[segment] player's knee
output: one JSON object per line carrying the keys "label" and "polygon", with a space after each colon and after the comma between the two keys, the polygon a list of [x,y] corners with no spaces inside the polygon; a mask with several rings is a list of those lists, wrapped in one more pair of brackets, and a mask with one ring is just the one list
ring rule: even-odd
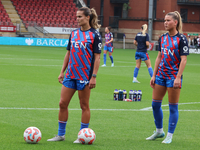
{"label": "player's knee", "polygon": [[84,111],[89,110],[89,104],[87,103],[80,103],[80,106],[83,112]]}
{"label": "player's knee", "polygon": [[60,100],[59,105],[60,109],[67,109],[68,106],[64,101]]}
{"label": "player's knee", "polygon": [[137,68],[140,69],[140,65],[136,65]]}

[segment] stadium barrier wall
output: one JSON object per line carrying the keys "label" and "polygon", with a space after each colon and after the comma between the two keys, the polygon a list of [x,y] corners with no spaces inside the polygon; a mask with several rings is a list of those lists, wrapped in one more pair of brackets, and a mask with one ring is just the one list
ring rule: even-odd
{"label": "stadium barrier wall", "polygon": [[32,46],[42,46],[59,47],[67,47],[69,40],[67,39],[59,39],[43,38],[33,38],[17,37],[0,37],[0,45],[15,45]]}
{"label": "stadium barrier wall", "polygon": [[200,54],[200,48],[194,49],[196,48],[189,48],[189,53],[191,53]]}

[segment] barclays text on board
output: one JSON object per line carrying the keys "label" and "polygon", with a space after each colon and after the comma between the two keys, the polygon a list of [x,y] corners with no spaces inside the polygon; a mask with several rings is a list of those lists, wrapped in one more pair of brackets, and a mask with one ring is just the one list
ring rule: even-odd
{"label": "barclays text on board", "polygon": [[33,46],[42,46],[59,47],[67,47],[69,40],[67,39],[58,39],[42,38],[32,38],[16,37],[0,37],[0,45],[16,45]]}

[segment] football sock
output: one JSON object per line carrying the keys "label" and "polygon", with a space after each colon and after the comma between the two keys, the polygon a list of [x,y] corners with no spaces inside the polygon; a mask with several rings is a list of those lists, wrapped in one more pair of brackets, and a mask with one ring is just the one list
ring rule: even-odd
{"label": "football sock", "polygon": [[157,129],[159,128],[156,128],[156,132],[159,133],[163,133],[163,128]]}
{"label": "football sock", "polygon": [[106,54],[104,54],[104,64],[106,64]]}
{"label": "football sock", "polygon": [[173,136],[173,134],[168,132],[167,135],[168,137],[172,138]]}
{"label": "football sock", "polygon": [[139,68],[135,67],[134,72],[134,76],[136,79],[139,71]]}
{"label": "football sock", "polygon": [[169,103],[169,108],[170,112],[169,119],[168,132],[173,134],[176,127],[176,123],[177,125],[179,115],[178,110],[178,103]]}
{"label": "football sock", "polygon": [[113,56],[111,54],[110,59],[113,64]]}
{"label": "football sock", "polygon": [[82,123],[81,121],[81,125],[80,130],[84,128],[88,128],[89,127],[89,123]]}
{"label": "football sock", "polygon": [[60,121],[58,122],[59,126],[58,131],[58,135],[61,136],[65,135],[66,129],[67,120],[66,122],[62,121]]}
{"label": "football sock", "polygon": [[154,121],[157,129],[159,129],[163,128],[163,114],[161,106],[162,102],[162,100],[154,100],[153,98],[152,103],[152,105],[154,118],[155,120]]}
{"label": "football sock", "polygon": [[148,70],[150,76],[152,77],[153,75],[153,71],[152,67],[149,67]]}

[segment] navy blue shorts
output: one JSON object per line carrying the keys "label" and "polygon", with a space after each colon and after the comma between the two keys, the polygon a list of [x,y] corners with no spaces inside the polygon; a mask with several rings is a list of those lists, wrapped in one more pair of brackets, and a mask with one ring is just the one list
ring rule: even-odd
{"label": "navy blue shorts", "polygon": [[150,58],[148,53],[144,52],[136,52],[135,54],[135,58],[136,60],[141,59],[143,61],[149,60]]}
{"label": "navy blue shorts", "polygon": [[[175,78],[169,79],[164,79],[157,76],[156,76],[155,80],[155,84],[156,84],[167,87],[173,87]],[[183,87],[182,86],[182,76],[181,78],[181,82],[179,88]]]}
{"label": "navy blue shorts", "polygon": [[68,88],[79,90],[83,90],[88,83],[89,85],[89,81],[85,81],[73,79],[70,79],[64,78],[63,85]]}

